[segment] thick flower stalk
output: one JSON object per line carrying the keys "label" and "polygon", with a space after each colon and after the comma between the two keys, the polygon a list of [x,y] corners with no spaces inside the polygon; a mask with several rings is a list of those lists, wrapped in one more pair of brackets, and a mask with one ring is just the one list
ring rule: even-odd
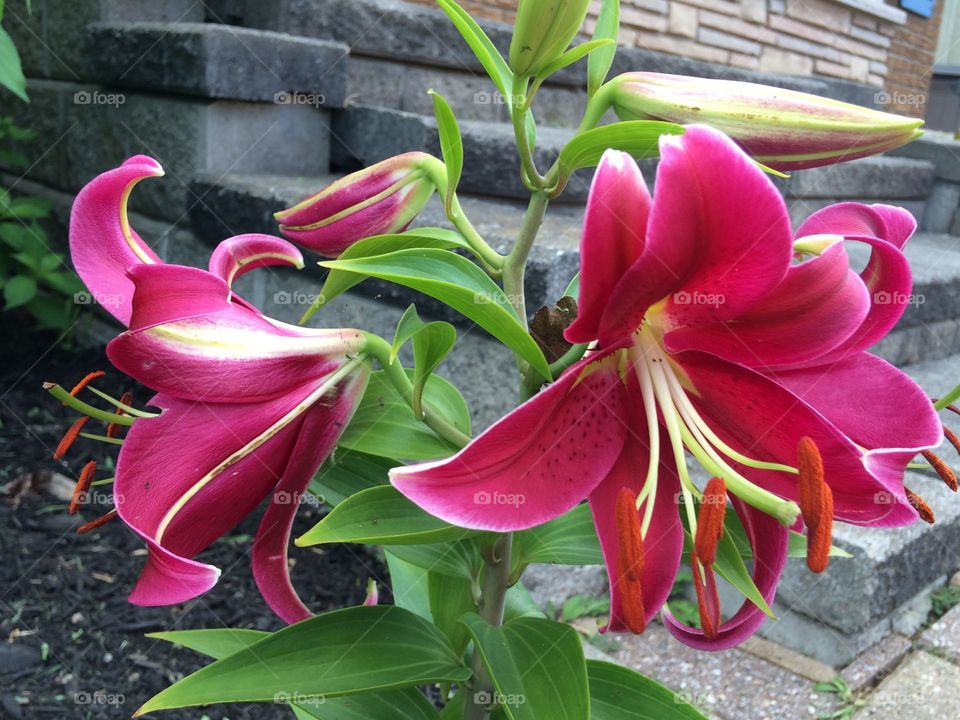
{"label": "thick flower stalk", "polygon": [[[362,353],[365,337],[357,330],[318,330],[295,327],[267,318],[230,290],[234,279],[252,268],[276,264],[303,265],[301,254],[288,241],[265,235],[241,235],[221,242],[211,255],[208,270],[163,263],[130,226],[126,208],[131,189],[142,178],[163,174],[155,160],[140,155],[91,181],[78,196],[72,212],[70,234],[72,259],[93,296],[112,300],[104,306],[129,328],[108,345],[107,354],[116,367],[158,393],[149,401],[160,413],[138,412],[120,400],[115,422],[128,426],[117,463],[114,494],[117,515],[148,543],[148,562],[130,598],[135,604],[154,605],[182,602],[203,593],[216,583],[220,570],[192,558],[241,521],[269,495],[273,497],[261,521],[251,552],[255,579],[268,604],[285,620],[294,622],[311,614],[291,587],[287,566],[287,549],[292,521],[310,479],[332,450],[356,408],[369,376],[369,362]],[[82,417],[64,440],[67,448],[88,418]],[[70,393],[73,397],[98,375],[94,372]]]}
{"label": "thick flower stalk", "polygon": [[401,232],[410,224],[433,194],[439,183],[445,182],[445,169],[441,161],[431,155],[421,152],[409,152],[380,162],[341,178],[316,194],[285,210],[275,213],[274,217],[280,224],[280,231],[284,236],[315,252],[328,257],[336,257],[356,241],[374,235]]}
{"label": "thick flower stalk", "polygon": [[687,124],[706,123],[726,133],[758,161],[780,170],[793,170],[820,166],[881,153],[903,145],[918,137],[923,121],[800,92],[747,82],[699,78],[650,72],[629,72],[614,78],[604,89],[616,113],[624,120],[651,119]]}
{"label": "thick flower stalk", "polygon": [[[700,603],[701,629],[689,628],[664,611],[667,628],[686,643],[706,649],[729,648],[754,632],[765,615],[749,600],[728,620],[721,620],[713,564],[729,502],[740,518],[753,550],[753,580],[769,604],[787,557],[788,529],[799,521],[808,534],[808,564],[816,571],[826,568],[833,520],[876,526],[901,526],[919,517],[902,478],[909,460],[942,441],[941,423],[924,391],[900,371],[865,350],[889,331],[903,313],[912,278],[901,249],[916,227],[908,212],[888,206],[844,203],[816,213],[793,236],[783,198],[750,158],[727,137],[710,127],[690,126],[683,136],[662,138],[657,184],[652,199],[634,161],[626,154],[608,150],[599,167],[590,193],[582,239],[579,317],[565,332],[570,343],[591,343],[591,351],[552,384],[487,430],[451,459],[393,469],[393,485],[429,512],[461,527],[498,531],[526,529],[555,518],[588,497],[608,568],[612,598],[608,630],[639,632],[664,607],[680,563],[686,531],[693,540],[694,581]],[[850,269],[844,239],[869,244],[872,257],[861,275]],[[699,488],[687,466],[691,458],[715,480]],[[488,502],[500,497],[524,499],[516,503]]]}

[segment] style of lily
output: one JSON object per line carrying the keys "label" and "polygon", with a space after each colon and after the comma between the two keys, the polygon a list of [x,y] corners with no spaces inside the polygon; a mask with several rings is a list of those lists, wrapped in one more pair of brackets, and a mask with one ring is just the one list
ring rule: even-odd
{"label": "style of lily", "polygon": [[208,591],[217,581],[220,570],[193,558],[243,519],[272,492],[272,500],[263,516],[252,549],[253,576],[272,610],[291,623],[311,614],[291,586],[287,564],[289,533],[299,502],[318,467],[331,452],[361,398],[370,370],[360,331],[303,329],[266,318],[231,291],[232,281],[250,268],[280,263],[302,266],[301,254],[285,240],[264,235],[237,236],[220,243],[211,256],[209,271],[161,262],[130,227],[125,209],[130,190],[140,179],[162,173],[154,160],[140,155],[93,180],[77,197],[71,220],[71,248],[74,264],[94,296],[115,299],[106,308],[130,328],[108,344],[107,354],[116,367],[158,393],[148,403],[161,411],[125,419],[129,429],[122,442],[113,486],[118,517],[148,543],[148,562],[129,599],[139,605],[180,603]]}
{"label": "style of lily", "polygon": [[[725,621],[721,616],[713,566],[729,500],[752,546],[754,583],[770,604],[787,557],[788,527],[807,528],[809,568],[821,572],[828,563],[833,520],[872,526],[897,526],[915,521],[920,500],[902,485],[906,465],[916,454],[940,444],[943,430],[929,399],[909,377],[865,350],[889,331],[903,312],[913,279],[901,249],[916,227],[908,212],[889,206],[846,203],[824,209],[802,224],[794,241],[785,204],[773,185],[738,146],[717,130],[694,124],[681,136],[663,137],[655,190],[652,199],[635,162],[626,154],[608,150],[597,170],[589,197],[582,240],[579,315],[565,333],[571,343],[591,343],[591,350],[552,384],[506,416],[449,459],[393,469],[391,482],[406,496],[432,514],[458,526],[493,531],[521,530],[547,522],[588,497],[612,586],[608,631],[639,633],[663,607],[664,624],[679,640],[703,649],[723,649],[743,641],[761,625],[765,614],[749,600]],[[665,607],[689,532],[702,628],[684,626]],[[873,255],[861,275],[850,269],[844,239],[869,244]],[[713,479],[700,489],[687,465],[691,457]],[[522,503],[496,501],[520,496]]]}

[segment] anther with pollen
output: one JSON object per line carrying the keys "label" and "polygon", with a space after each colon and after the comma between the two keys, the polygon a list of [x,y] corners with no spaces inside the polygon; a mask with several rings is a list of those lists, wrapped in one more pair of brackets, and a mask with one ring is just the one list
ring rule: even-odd
{"label": "anther with pollen", "polygon": [[955,493],[958,489],[958,482],[957,477],[953,470],[938,456],[929,450],[924,450],[921,454],[947,486]]}
{"label": "anther with pollen", "polygon": [[694,545],[697,558],[704,565],[709,566],[713,564],[715,560],[717,547],[723,533],[727,499],[726,484],[722,478],[714,477],[706,485],[697,518],[697,526]]}
{"label": "anther with pollen", "polygon": [[56,461],[62,459],[76,440],[84,426],[90,420],[89,416],[81,416],[74,422],[63,436],[53,454],[53,457]]}
{"label": "anther with pollen", "polygon": [[622,620],[630,631],[637,634],[642,633],[646,625],[646,619],[641,582],[644,561],[642,536],[639,515],[636,505],[636,494],[627,488],[621,488],[616,499],[615,518],[618,540],[618,555],[616,584],[622,599]]}
{"label": "anther with pollen", "polygon": [[[111,438],[115,437],[120,427],[117,423],[109,423],[106,429],[106,437]],[[130,391],[125,391],[121,396],[119,402],[125,405],[132,405],[133,399],[133,393]],[[115,411],[117,415],[125,415],[125,412],[118,406]]]}
{"label": "anther with pollen", "polygon": [[73,515],[83,503],[85,494],[89,490],[97,465],[96,461],[91,460],[83,468],[74,489],[70,502],[68,510],[68,514]]}
{"label": "anther with pollen", "polygon": [[906,495],[908,501],[920,516],[920,519],[929,524],[935,523],[935,515],[932,509],[922,497],[908,488],[904,488]]}
{"label": "anther with pollen", "polygon": [[692,573],[698,604],[701,628],[706,638],[713,641],[717,636],[720,622],[720,604],[715,575],[712,569],[708,566],[703,566],[703,574],[698,566],[699,560],[695,549],[692,558]]}
{"label": "anther with pollen", "polygon": [[106,372],[98,370],[89,373],[78,383],[72,388],[69,394],[74,397],[75,397],[92,382],[97,379],[104,376]]}
{"label": "anther with pollen", "polygon": [[807,527],[807,566],[814,573],[822,572],[828,567],[832,538],[833,508],[832,491],[825,481],[823,461],[817,446],[811,438],[803,437],[798,444],[798,460],[799,480],[798,485],[799,503],[804,523]]}
{"label": "anther with pollen", "polygon": [[117,517],[118,511],[114,509],[90,522],[81,526],[76,530],[77,534],[84,534],[103,526]]}

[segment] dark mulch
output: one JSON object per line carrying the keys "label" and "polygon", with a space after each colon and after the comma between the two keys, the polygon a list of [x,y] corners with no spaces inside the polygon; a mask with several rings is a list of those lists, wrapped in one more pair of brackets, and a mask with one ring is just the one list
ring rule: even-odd
{"label": "dark mulch", "polygon": [[[62,464],[51,460],[51,451],[75,415],[52,400],[40,387],[45,379],[69,386],[90,370],[108,366],[101,350],[67,348],[54,336],[26,333],[17,316],[0,313],[0,337],[3,343],[0,366],[0,485],[30,476],[36,488],[17,498],[0,498],[0,718],[128,718],[150,696],[206,663],[196,654],[144,637],[145,633],[174,629],[240,627],[273,630],[282,625],[265,605],[253,584],[247,554],[260,514],[255,512],[229,537],[209,549],[201,558],[225,570],[220,582],[211,592],[185,605],[162,608],[135,608],[125,600],[144,562],[142,543],[117,521],[83,537],[75,534],[76,527],[107,511],[110,506],[89,506],[73,517],[66,514],[66,503],[48,493],[42,481],[52,471],[72,478],[91,457],[107,467],[117,448],[81,440]],[[294,583],[317,612],[362,602],[368,577],[386,578],[383,562],[360,546],[331,546],[320,549],[292,550]],[[157,714],[168,718],[253,719],[292,718],[288,708],[270,705],[222,706]],[[97,383],[101,388],[119,395],[127,382],[116,371]],[[302,506],[298,522],[302,531],[320,518],[320,509]]]}

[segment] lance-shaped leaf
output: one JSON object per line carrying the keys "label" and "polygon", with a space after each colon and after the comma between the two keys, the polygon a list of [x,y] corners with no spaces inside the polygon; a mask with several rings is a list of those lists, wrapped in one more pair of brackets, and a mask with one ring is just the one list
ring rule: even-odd
{"label": "lance-shaped leaf", "polygon": [[429,596],[429,571],[406,561],[398,557],[386,549],[384,553],[389,571],[390,583],[395,605],[410,611],[428,620],[432,620]]}
{"label": "lance-shaped leaf", "polygon": [[483,30],[469,14],[453,0],[437,0],[439,6],[445,12],[479,61],[507,103],[512,105],[512,73],[506,61]]}
{"label": "lance-shaped leaf", "polygon": [[589,659],[586,663],[589,683],[591,720],[705,720],[705,716],[679,696],[657,682],[624,667],[606,662]]}
{"label": "lance-shaped leaf", "polygon": [[[420,691],[413,687],[396,690],[315,700],[305,699],[298,702],[291,702],[291,707],[298,718],[315,718],[319,720],[367,720],[372,717],[381,720],[436,720],[438,712]],[[219,660],[244,649],[268,637],[270,633],[253,630],[233,628],[220,628],[153,633],[147,637],[165,640],[191,649]]]}
{"label": "lance-shaped leaf", "polygon": [[544,524],[515,534],[513,560],[515,566],[523,567],[531,563],[550,563],[570,565],[603,565],[603,557],[589,506],[580,505],[561,516]]}
{"label": "lance-shaped leaf", "polygon": [[[456,449],[439,437],[414,415],[410,405],[385,378],[383,371],[372,374],[364,396],[350,424],[339,441],[338,446],[376,456],[412,460],[445,457]],[[446,380],[436,375],[431,375],[424,384],[424,401],[429,407],[466,434],[470,433],[469,411],[459,391]]]}
{"label": "lance-shaped leaf", "polygon": [[8,89],[24,101],[30,102],[26,92],[26,80],[24,76],[18,52],[10,36],[4,29],[0,27],[0,85]]}
{"label": "lance-shaped leaf", "polygon": [[[477,543],[468,539],[462,539],[451,543],[425,544],[409,544],[389,547],[390,552],[401,559],[430,571],[477,582],[483,563]],[[476,534],[475,531],[457,529],[461,533],[460,538],[469,538]]]}
{"label": "lance-shaped leaf", "polygon": [[403,250],[370,258],[342,259],[320,263],[326,267],[354,272],[383,279],[418,290],[445,303],[482,327],[528,362],[542,377],[549,378],[549,371],[543,352],[522,325],[504,293],[477,265],[462,257],[442,250],[423,249],[419,250]]}
{"label": "lance-shaped leaf", "polygon": [[399,545],[446,542],[472,535],[477,532],[454,527],[428,514],[403,496],[393,486],[385,485],[361,491],[344,500],[310,530],[296,540],[296,544],[301,547],[328,543],[357,543]]}
{"label": "lance-shaped leaf", "polygon": [[608,38],[602,38],[589,41],[576,46],[567,51],[540,72],[537,77],[547,77],[576,62],[591,53],[598,51],[602,48],[615,45],[615,40]]}
{"label": "lance-shaped leaf", "polygon": [[[458,233],[448,229],[438,228],[417,228],[403,233],[379,235],[372,236],[358,241],[346,249],[339,255],[339,259],[349,259],[376,256],[400,250],[415,248],[433,248],[446,249],[459,248],[470,249],[468,244]],[[353,272],[331,269],[315,301],[300,320],[300,324],[305,323],[320,307],[364,280],[364,276]]]}
{"label": "lance-shaped leaf", "polygon": [[445,98],[433,89],[428,92],[432,96],[442,156],[446,169],[447,185],[444,200],[444,207],[448,217],[452,214],[453,200],[462,174],[464,154],[461,133],[453,109]]}
{"label": "lance-shaped leaf", "polygon": [[577,632],[570,626],[549,620],[523,617],[513,620],[500,627],[490,626],[476,614],[469,614],[462,620],[468,627],[494,684],[498,706],[510,720],[590,720],[590,701],[582,646]]}
{"label": "lance-shaped leaf", "polygon": [[394,359],[401,348],[408,340],[412,340],[414,355],[414,374],[412,400],[412,408],[416,417],[422,416],[421,402],[425,383],[456,343],[456,331],[453,325],[440,321],[426,323],[421,320],[414,305],[410,305],[404,313],[398,324],[391,352]]}
{"label": "lance-shaped leaf", "polygon": [[344,450],[333,453],[317,472],[309,488],[320,501],[332,506],[336,506],[355,493],[376,486],[388,484],[388,470],[401,464],[399,461],[350,450]]}
{"label": "lance-shaped leaf", "polygon": [[588,97],[591,99],[605,80],[613,61],[616,51],[616,46],[615,42],[619,34],[619,20],[620,4],[619,0],[602,0],[593,35],[594,40],[605,39],[614,40],[613,44],[601,47],[591,53],[588,59]]}
{"label": "lance-shaped leaf", "polygon": [[470,677],[470,671],[455,654],[441,631],[414,613],[392,606],[359,606],[320,615],[287,627],[252,645],[196,672],[155,696],[137,711],[136,716],[158,710],[226,702],[273,702],[276,698],[297,697],[330,697],[407,687],[436,682],[464,682]]}
{"label": "lance-shaped leaf", "polygon": [[667,122],[638,120],[617,122],[588,130],[575,136],[562,149],[558,159],[562,178],[578,169],[596,166],[606,150],[613,149],[625,152],[638,159],[656,157],[659,153],[659,139],[663,134],[678,135],[683,134],[683,126]]}

